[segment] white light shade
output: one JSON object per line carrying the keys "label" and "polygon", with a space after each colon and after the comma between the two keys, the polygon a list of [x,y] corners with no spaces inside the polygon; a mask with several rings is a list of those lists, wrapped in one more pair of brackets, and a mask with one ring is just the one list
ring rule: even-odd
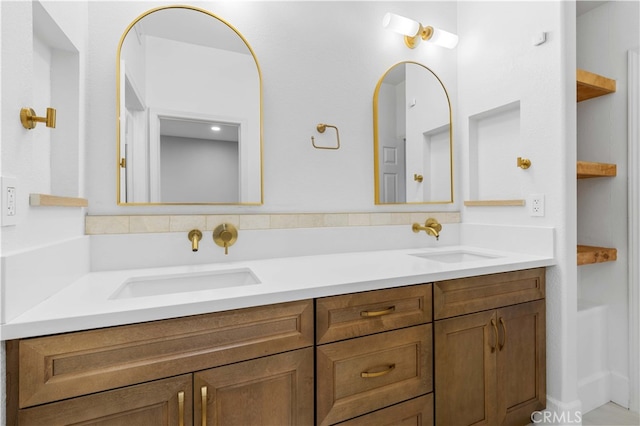
{"label": "white light shade", "polygon": [[431,37],[428,41],[437,45],[447,48],[451,49],[455,48],[458,42],[458,37],[457,35],[437,28],[433,28],[433,33]]}
{"label": "white light shade", "polygon": [[405,17],[390,13],[386,13],[383,18],[383,27],[386,29],[408,36],[415,36],[419,32],[420,28],[420,24],[417,22]]}

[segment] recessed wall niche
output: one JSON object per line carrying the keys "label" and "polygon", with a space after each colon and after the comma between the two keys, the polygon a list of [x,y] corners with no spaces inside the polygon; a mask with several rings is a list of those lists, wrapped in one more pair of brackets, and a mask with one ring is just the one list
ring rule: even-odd
{"label": "recessed wall niche", "polygon": [[80,64],[79,51],[69,39],[39,2],[33,2],[33,58],[34,64],[33,105],[28,105],[36,111],[37,115],[44,115],[48,106],[57,109],[56,128],[50,128],[40,125],[33,129],[33,166],[37,173],[37,180],[34,187],[35,192],[73,198],[78,197],[80,190],[80,157],[82,153],[80,142],[80,126],[82,122],[80,113]]}
{"label": "recessed wall niche", "polygon": [[522,180],[526,172],[517,166],[517,158],[523,154],[520,144],[520,101],[515,101],[469,117],[469,196],[471,201],[464,201],[468,205],[483,205],[483,201],[490,205],[524,205],[522,186]]}

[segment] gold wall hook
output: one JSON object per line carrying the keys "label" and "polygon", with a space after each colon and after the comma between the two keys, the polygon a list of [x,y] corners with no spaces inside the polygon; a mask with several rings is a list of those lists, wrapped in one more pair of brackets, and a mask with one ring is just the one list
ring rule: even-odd
{"label": "gold wall hook", "polygon": [[37,122],[41,122],[45,123],[47,127],[54,128],[56,127],[56,110],[53,108],[47,108],[46,117],[37,117],[35,111],[31,108],[22,108],[20,112],[20,119],[22,124],[24,128],[28,129],[32,129],[36,127]]}
{"label": "gold wall hook", "polygon": [[423,175],[419,174],[414,174],[414,181],[416,181],[422,183],[424,178]]}
{"label": "gold wall hook", "polygon": [[220,247],[224,247],[225,251],[225,255],[228,255],[228,248],[234,244],[237,240],[238,236],[238,231],[236,227],[232,224],[228,223],[223,223],[215,228],[213,232],[213,238],[215,243]]}
{"label": "gold wall hook", "polygon": [[316,126],[316,130],[320,133],[324,133],[325,132],[327,127],[334,128],[336,132],[337,144],[337,146],[333,147],[325,147],[316,145],[314,136],[311,136],[311,139],[313,147],[317,149],[323,149],[336,150],[340,148],[340,141],[339,132],[337,127],[332,125],[321,123],[320,123]]}
{"label": "gold wall hook", "polygon": [[202,232],[196,229],[194,229],[189,232],[188,237],[188,238],[191,242],[192,246],[192,250],[193,252],[197,252],[199,248],[199,242],[202,238]]}
{"label": "gold wall hook", "polygon": [[529,159],[520,157],[517,157],[517,167],[519,167],[523,169],[527,169],[531,166],[531,162]]}

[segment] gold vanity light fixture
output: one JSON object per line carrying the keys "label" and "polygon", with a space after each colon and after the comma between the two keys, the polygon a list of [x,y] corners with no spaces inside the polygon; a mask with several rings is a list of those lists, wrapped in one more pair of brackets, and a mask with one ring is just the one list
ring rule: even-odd
{"label": "gold vanity light fixture", "polygon": [[451,49],[455,48],[458,42],[458,35],[430,26],[424,26],[420,23],[411,19],[391,13],[386,13],[382,23],[384,28],[396,32],[405,36],[404,39],[406,46],[412,49],[416,47],[422,40],[435,44],[439,46]]}
{"label": "gold vanity light fixture", "polygon": [[521,168],[522,169],[527,169],[531,166],[531,162],[530,159],[525,158],[521,157],[517,157],[517,167]]}
{"label": "gold vanity light fixture", "polygon": [[197,252],[199,248],[199,242],[202,238],[202,233],[199,229],[194,229],[189,232],[188,237],[188,238],[191,242],[193,252]]}
{"label": "gold vanity light fixture", "polygon": [[20,112],[20,120],[24,128],[29,129],[29,130],[35,128],[38,122],[42,122],[46,124],[46,127],[55,128],[56,126],[56,109],[48,107],[45,117],[37,117],[35,111],[31,108],[22,108]]}
{"label": "gold vanity light fixture", "polygon": [[228,255],[228,248],[234,244],[237,240],[238,236],[238,231],[236,227],[232,224],[228,223],[224,223],[219,225],[214,229],[213,234],[213,238],[215,243],[220,247],[224,247],[225,251],[225,255]]}

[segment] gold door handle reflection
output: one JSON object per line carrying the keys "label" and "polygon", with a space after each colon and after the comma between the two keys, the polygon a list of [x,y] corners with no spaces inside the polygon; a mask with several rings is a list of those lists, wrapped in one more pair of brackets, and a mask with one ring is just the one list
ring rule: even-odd
{"label": "gold door handle reflection", "polygon": [[382,310],[374,311],[361,311],[360,314],[361,317],[375,317],[387,315],[392,313],[395,312],[395,306],[391,306],[387,308]]}
{"label": "gold door handle reflection", "polygon": [[491,324],[493,328],[494,333],[494,337],[492,346],[491,347],[491,351],[492,353],[495,352],[497,343],[498,341],[498,331],[496,322],[492,317],[491,322]]}
{"label": "gold door handle reflection", "polygon": [[201,389],[201,422],[202,426],[206,426],[207,424],[207,386],[202,386]]}
{"label": "gold door handle reflection", "polygon": [[373,378],[382,376],[388,374],[395,369],[395,364],[389,364],[386,369],[381,371],[375,372],[369,372],[365,371],[360,374],[362,378]]}
{"label": "gold door handle reflection", "polygon": [[178,412],[179,420],[179,426],[184,426],[184,391],[179,391],[177,397],[178,395],[178,406],[179,414]]}
{"label": "gold door handle reflection", "polygon": [[501,316],[499,320],[499,321],[503,330],[503,339],[501,345],[499,342],[499,350],[502,350],[506,343],[506,337],[507,331],[505,322],[503,318]]}

